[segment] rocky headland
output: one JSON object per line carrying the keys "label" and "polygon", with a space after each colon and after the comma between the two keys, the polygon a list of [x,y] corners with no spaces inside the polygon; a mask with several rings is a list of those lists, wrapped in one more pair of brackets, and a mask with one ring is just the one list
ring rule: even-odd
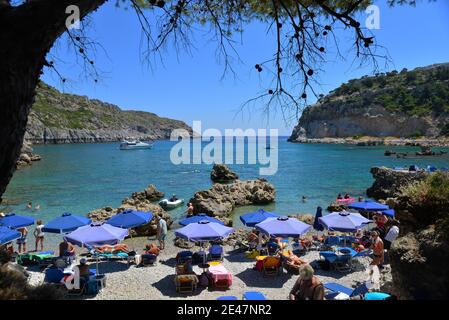
{"label": "rocky headland", "polygon": [[419,68],[409,71],[405,69],[399,72],[395,71],[378,74],[372,77],[365,76],[360,79],[351,80],[332,91],[328,95],[320,97],[317,103],[306,108],[303,112],[298,124],[293,131],[288,141],[306,143],[345,143],[363,145],[422,145],[449,146],[449,112],[447,105],[449,98],[449,63]]}
{"label": "rocky headland", "polygon": [[36,90],[36,98],[29,115],[25,139],[33,144],[54,143],[82,143],[118,141],[131,137],[145,140],[168,139],[173,129],[185,129],[191,133],[191,128],[181,121],[160,117],[153,113],[141,111],[123,110],[113,104],[79,95],[62,93],[41,81]]}

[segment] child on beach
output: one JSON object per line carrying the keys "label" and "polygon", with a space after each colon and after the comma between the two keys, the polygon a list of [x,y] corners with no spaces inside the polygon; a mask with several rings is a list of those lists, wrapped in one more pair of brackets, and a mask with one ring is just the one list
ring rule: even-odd
{"label": "child on beach", "polygon": [[27,241],[28,229],[25,227],[22,228],[16,229],[21,233],[21,237],[17,240],[18,248],[18,253],[26,252],[27,251],[27,247],[26,245]]}
{"label": "child on beach", "polygon": [[41,251],[43,251],[44,243],[44,233],[42,230],[44,226],[41,219],[36,222],[37,225],[33,233],[34,236],[36,240],[35,241],[35,251],[38,251],[38,246],[40,242],[40,245]]}

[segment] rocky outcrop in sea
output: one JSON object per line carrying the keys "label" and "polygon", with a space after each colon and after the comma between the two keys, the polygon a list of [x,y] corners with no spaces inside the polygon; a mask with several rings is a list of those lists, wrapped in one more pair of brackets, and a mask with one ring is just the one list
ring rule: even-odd
{"label": "rocky outcrop in sea", "polygon": [[379,199],[383,199],[392,198],[396,197],[400,195],[401,188],[407,185],[416,181],[420,181],[426,178],[429,173],[424,171],[415,171],[397,170],[384,167],[373,167],[370,171],[373,176],[375,180],[372,186],[368,188],[366,192],[368,197]]}
{"label": "rocky outcrop in sea", "polygon": [[193,205],[195,213],[205,213],[212,216],[225,217],[229,215],[236,206],[255,205],[259,204],[264,205],[272,202],[275,200],[276,192],[274,186],[265,179],[257,179],[255,180],[237,180],[229,184],[216,183],[209,189],[196,192],[190,201]]}
{"label": "rocky outcrop in sea", "polygon": [[[121,206],[117,208],[107,207],[94,210],[86,215],[86,216],[96,222],[102,221],[100,222],[106,221],[114,215],[123,211],[129,209],[153,213],[153,218],[149,223],[132,229],[130,234],[133,236],[148,236],[155,235],[157,227],[156,222],[156,217],[161,216],[166,220],[168,229],[173,223],[173,219],[162,207],[157,204],[152,203],[149,199],[154,199],[154,194],[161,195],[154,186],[150,185],[148,188],[140,192],[133,193],[131,197],[123,199]],[[152,191],[147,194],[147,191]]]}
{"label": "rocky outcrop in sea", "polygon": [[30,142],[26,140],[24,140],[21,151],[19,157],[19,158],[16,164],[16,168],[18,169],[31,165],[35,161],[39,161],[41,160],[41,156],[33,153],[33,149]]}
{"label": "rocky outcrop in sea", "polygon": [[214,164],[213,168],[211,172],[211,179],[213,182],[217,182],[222,183],[231,182],[236,180],[239,178],[237,174],[229,169],[229,167],[224,164]]}

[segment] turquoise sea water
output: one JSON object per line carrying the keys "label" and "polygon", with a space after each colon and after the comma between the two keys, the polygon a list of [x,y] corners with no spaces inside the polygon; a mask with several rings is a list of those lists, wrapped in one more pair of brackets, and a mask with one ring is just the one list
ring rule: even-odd
{"label": "turquoise sea water", "polygon": [[[197,191],[211,187],[210,175],[211,165],[202,164],[192,165],[173,165],[170,160],[170,151],[175,142],[167,141],[157,141],[152,149],[124,151],[118,149],[118,143],[55,145],[34,146],[36,153],[42,156],[43,160],[16,172],[4,196],[11,204],[6,209],[20,214],[31,215],[46,221],[66,211],[83,215],[94,209],[106,206],[118,206],[122,200],[133,192],[143,190],[148,184],[154,184],[169,196],[174,192],[181,198],[188,200]],[[449,156],[400,159],[384,156],[385,149],[406,152],[419,151],[414,147],[362,147],[350,145],[296,144],[287,142],[285,137],[280,137],[277,150],[279,158],[279,169],[275,175],[266,177],[275,187],[277,191],[276,202],[264,208],[281,214],[304,213],[314,213],[317,206],[325,207],[340,193],[348,193],[352,196],[364,195],[367,188],[372,184],[373,180],[369,171],[372,166],[407,166],[413,164],[421,166],[434,165],[438,167],[449,167]],[[243,179],[259,178],[258,165],[229,165]],[[236,209],[234,219],[239,226],[238,214],[254,211],[259,208],[250,206]],[[28,202],[42,206],[39,211],[27,210],[25,207]],[[176,218],[182,217],[185,207],[170,212]],[[301,199],[303,195],[308,198],[304,204]]]}

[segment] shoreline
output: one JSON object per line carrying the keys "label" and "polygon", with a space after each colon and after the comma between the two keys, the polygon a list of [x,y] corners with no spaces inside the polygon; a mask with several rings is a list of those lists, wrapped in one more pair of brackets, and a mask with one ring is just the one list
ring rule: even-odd
{"label": "shoreline", "polygon": [[449,138],[417,138],[417,139],[393,137],[373,137],[365,136],[358,138],[349,137],[341,138],[334,137],[312,138],[301,137],[294,139],[288,138],[288,142],[295,143],[318,144],[345,144],[363,146],[413,146],[417,147],[421,146],[444,147],[449,147]]}

